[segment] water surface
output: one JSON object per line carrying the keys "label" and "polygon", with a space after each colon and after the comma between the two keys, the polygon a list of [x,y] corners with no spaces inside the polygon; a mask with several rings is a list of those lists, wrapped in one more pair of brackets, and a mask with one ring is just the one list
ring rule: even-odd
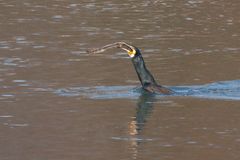
{"label": "water surface", "polygon": [[[240,103],[239,98],[240,62],[240,37],[239,2],[235,1],[196,0],[180,1],[173,0],[131,1],[103,0],[77,1],[54,0],[50,1],[16,0],[8,1],[0,0],[0,143],[0,160],[8,160],[49,159],[53,160],[106,159],[129,159],[214,160],[239,159],[240,139]],[[146,94],[139,88],[139,82],[130,60],[124,52],[114,49],[102,54],[90,56],[85,53],[86,48],[98,47],[118,41],[125,41],[137,46],[142,50],[146,64],[160,84],[171,87],[178,94],[171,96],[154,96]]]}

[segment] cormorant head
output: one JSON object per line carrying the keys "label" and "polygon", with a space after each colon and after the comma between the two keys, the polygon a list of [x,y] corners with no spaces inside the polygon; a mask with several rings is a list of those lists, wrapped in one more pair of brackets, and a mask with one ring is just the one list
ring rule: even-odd
{"label": "cormorant head", "polygon": [[128,55],[132,58],[138,54],[140,54],[140,50],[136,47],[128,44],[124,42],[119,42],[118,41],[119,45],[118,47],[126,51],[127,51]]}
{"label": "cormorant head", "polygon": [[115,47],[120,48],[126,51],[127,51],[128,55],[132,58],[137,55],[140,54],[140,50],[138,48],[128,44],[124,42],[117,42],[115,43],[106,45],[100,48],[89,49],[87,52],[90,53],[99,53],[103,52],[108,49],[113,48]]}

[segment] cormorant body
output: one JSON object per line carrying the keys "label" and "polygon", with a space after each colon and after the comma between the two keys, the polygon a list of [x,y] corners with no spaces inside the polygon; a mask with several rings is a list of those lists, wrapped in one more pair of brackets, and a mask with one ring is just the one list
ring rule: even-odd
{"label": "cormorant body", "polygon": [[132,58],[132,62],[134,66],[137,73],[139,79],[142,85],[143,89],[151,93],[154,93],[169,94],[174,93],[169,89],[160,85],[158,85],[153,76],[147,68],[145,64],[144,60],[139,49],[135,47],[136,53]]}
{"label": "cormorant body", "polygon": [[147,91],[148,92],[153,93],[166,94],[170,94],[175,93],[169,89],[158,84],[157,83],[152,75],[145,65],[145,63],[140,51],[138,48],[128,44],[124,42],[117,42],[115,43],[106,45],[100,48],[97,48],[88,50],[89,53],[100,53],[110,48],[120,48],[128,52],[128,55],[132,58],[132,62],[134,66],[137,73],[139,79],[142,85],[143,89]]}

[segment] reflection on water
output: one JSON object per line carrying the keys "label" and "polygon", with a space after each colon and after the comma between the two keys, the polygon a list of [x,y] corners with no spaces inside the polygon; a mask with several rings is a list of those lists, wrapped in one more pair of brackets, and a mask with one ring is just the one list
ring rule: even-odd
{"label": "reflection on water", "polygon": [[[129,134],[130,136],[134,136],[136,137],[140,135],[141,137],[141,132],[144,128],[144,126],[147,120],[148,116],[150,116],[151,113],[153,108],[154,95],[146,93],[143,93],[139,98],[137,104],[136,115],[133,120],[129,123]],[[142,141],[141,141],[137,139],[131,139],[130,143],[130,147],[132,150],[132,157],[135,159],[137,159],[138,155],[138,145],[140,145],[140,143],[148,140],[149,139],[142,138]]]}
{"label": "reflection on water", "polygon": [[127,137],[112,137],[110,138],[114,140],[125,141],[129,142],[129,147],[131,151],[132,155],[131,155],[133,159],[137,159],[138,155],[138,149],[139,145],[143,142],[150,142],[155,140],[151,138],[142,137],[141,132],[144,128],[145,123],[146,125],[147,119],[151,113],[153,108],[153,104],[155,100],[155,98],[153,94],[144,93],[144,91],[139,97],[137,101],[136,115],[134,116],[132,121],[129,122],[128,127],[128,132],[129,136]]}
{"label": "reflection on water", "polygon": [[137,109],[135,118],[135,122],[131,122],[131,124],[133,124],[136,126],[131,128],[134,128],[134,132],[129,131],[131,135],[136,135],[140,134],[140,133],[143,128],[146,121],[146,119],[152,111],[153,107],[153,104],[155,99],[154,95],[146,93],[144,93],[139,97],[137,105]]}

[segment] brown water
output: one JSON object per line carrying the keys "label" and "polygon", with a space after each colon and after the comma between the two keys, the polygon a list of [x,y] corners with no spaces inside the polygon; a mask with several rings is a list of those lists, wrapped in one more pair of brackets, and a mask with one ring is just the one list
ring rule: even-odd
{"label": "brown water", "polygon": [[[68,1],[64,0],[39,1],[29,0],[0,0],[0,145],[0,160],[97,160],[101,159],[108,160],[118,159],[125,160],[131,159],[192,160],[240,160],[240,103],[239,99],[240,59],[240,22],[239,1],[219,0],[191,0],[187,1],[167,0],[154,0],[150,1],[136,0],[127,1],[111,0]],[[204,90],[196,97],[190,96],[154,97],[141,94],[138,80],[130,60],[126,54],[116,49],[103,54],[90,56],[85,53],[86,48],[97,47],[117,41],[127,41],[141,48],[148,67],[160,83],[169,86],[187,86],[190,90],[194,89],[193,85],[200,85]],[[210,91],[208,85],[203,88],[205,84],[213,84],[215,88]],[[220,90],[220,97],[215,96]]]}

